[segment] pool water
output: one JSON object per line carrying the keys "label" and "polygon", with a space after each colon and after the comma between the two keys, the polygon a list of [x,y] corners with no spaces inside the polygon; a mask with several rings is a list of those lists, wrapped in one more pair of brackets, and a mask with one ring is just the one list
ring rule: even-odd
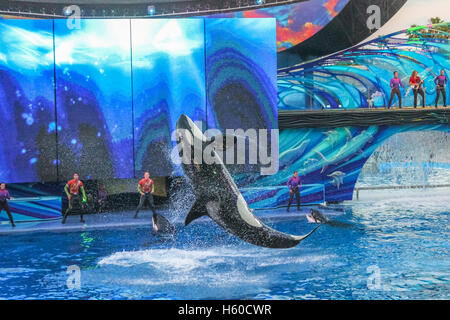
{"label": "pool water", "polygon": [[[340,205],[341,213],[329,217],[352,225],[348,228],[336,228],[324,225],[297,247],[283,250],[260,248],[245,243],[228,234],[208,219],[199,220],[184,228],[181,219],[176,224],[180,231],[175,238],[161,238],[150,234],[147,227],[61,233],[41,233],[1,236],[0,267],[0,298],[7,299],[450,299],[449,221],[450,213],[450,191],[434,190],[425,196],[423,192],[396,194],[392,192],[381,194],[376,198]],[[304,215],[288,219],[272,219],[266,223],[279,230],[295,234],[305,234],[315,226],[306,221]],[[74,265],[80,268],[80,286],[67,286],[67,267]],[[278,210],[281,217],[285,210]]]}

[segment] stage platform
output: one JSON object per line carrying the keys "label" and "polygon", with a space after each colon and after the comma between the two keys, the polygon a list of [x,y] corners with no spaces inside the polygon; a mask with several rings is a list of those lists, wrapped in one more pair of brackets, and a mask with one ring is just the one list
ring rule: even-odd
{"label": "stage platform", "polygon": [[[152,213],[144,211],[140,212],[138,218],[134,219],[134,211],[125,211],[121,212],[90,214],[85,214],[83,217],[86,223],[80,223],[80,215],[72,215],[68,216],[65,224],[62,224],[60,219],[48,221],[26,222],[17,222],[15,228],[12,228],[9,223],[4,223],[0,225],[0,235],[7,234],[16,234],[32,232],[66,232],[79,231],[125,227],[152,226]],[[159,213],[165,214],[164,210]]]}
{"label": "stage platform", "polygon": [[[138,218],[134,219],[134,211],[125,211],[121,212],[114,212],[84,215],[85,223],[80,223],[80,217],[77,215],[72,215],[68,217],[65,224],[61,224],[61,219],[49,221],[33,222],[18,222],[13,229],[9,223],[4,223],[0,224],[0,236],[40,232],[77,232],[107,229],[137,227],[145,227],[152,228],[152,213],[145,211],[140,212]],[[318,208],[323,209],[323,207],[315,206],[309,206],[301,207],[301,211],[297,211],[293,206],[288,214],[286,208],[282,208],[262,210],[255,210],[254,214],[265,222],[284,220],[301,219],[306,219],[305,214],[309,212],[310,208]],[[158,210],[159,213],[165,216],[178,227],[183,227],[186,213],[178,215],[172,210]],[[326,213],[332,215],[342,214],[335,210],[327,210]],[[198,221],[208,221],[210,217],[202,217]]]}
{"label": "stage platform", "polygon": [[381,107],[373,108],[341,109],[305,110],[279,110],[278,119],[279,129],[311,128],[322,127],[368,126],[394,125],[411,124],[419,125],[426,124],[450,124],[450,107],[439,107],[429,106],[425,108],[419,107],[401,107],[403,108],[393,107],[389,109]]}

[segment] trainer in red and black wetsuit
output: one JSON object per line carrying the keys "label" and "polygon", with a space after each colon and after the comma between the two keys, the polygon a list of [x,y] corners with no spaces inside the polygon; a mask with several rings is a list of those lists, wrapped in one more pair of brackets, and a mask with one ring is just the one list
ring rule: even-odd
{"label": "trainer in red and black wetsuit", "polygon": [[423,82],[418,75],[418,71],[414,70],[410,78],[409,83],[413,90],[414,96],[414,108],[418,107],[417,106],[417,95],[420,94],[422,98],[423,106],[424,109],[426,104],[425,98],[425,94],[422,88],[422,84]]}
{"label": "trainer in red and black wetsuit", "polygon": [[145,172],[144,177],[144,178],[139,181],[138,186],[138,191],[140,194],[140,201],[135,213],[134,218],[137,218],[139,212],[142,208],[144,205],[146,200],[148,201],[150,209],[152,210],[154,220],[156,217],[156,212],[154,206],[153,196],[152,195],[154,191],[154,183],[152,179],[150,179],[150,175],[149,172]]}
{"label": "trainer in red and black wetsuit", "polygon": [[3,209],[6,211],[6,212],[8,216],[11,223],[12,227],[15,227],[15,224],[13,220],[9,206],[7,200],[11,198],[9,193],[7,189],[6,190],[6,185],[5,183],[1,183],[0,186],[0,214]]}
{"label": "trainer in red and black wetsuit", "polygon": [[[64,188],[65,192],[67,195],[69,202],[69,206],[64,215],[62,220],[62,224],[64,224],[69,213],[73,211],[76,207],[80,212],[80,222],[84,223],[83,215],[82,202],[86,202],[86,196],[84,188],[83,183],[79,178],[79,174],[75,173],[72,180],[68,181]],[[79,192],[81,191],[82,195],[81,199]]]}

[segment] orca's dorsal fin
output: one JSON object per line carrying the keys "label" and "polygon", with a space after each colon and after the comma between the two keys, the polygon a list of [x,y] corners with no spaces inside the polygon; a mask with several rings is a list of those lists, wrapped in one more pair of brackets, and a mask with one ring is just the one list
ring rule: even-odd
{"label": "orca's dorsal fin", "polygon": [[186,226],[192,222],[192,221],[197,219],[203,216],[207,215],[207,209],[204,203],[197,200],[196,201],[192,207],[185,220],[185,226]]}

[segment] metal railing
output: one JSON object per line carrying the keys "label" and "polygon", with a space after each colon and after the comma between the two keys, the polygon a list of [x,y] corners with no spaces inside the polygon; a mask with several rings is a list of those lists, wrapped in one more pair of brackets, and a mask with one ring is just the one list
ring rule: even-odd
{"label": "metal railing", "polygon": [[416,189],[437,188],[441,188],[450,187],[450,184],[442,184],[440,185],[421,185],[401,186],[389,186],[369,187],[363,187],[355,188],[356,194],[356,199],[359,200],[359,191],[364,190],[383,190],[404,189]]}

